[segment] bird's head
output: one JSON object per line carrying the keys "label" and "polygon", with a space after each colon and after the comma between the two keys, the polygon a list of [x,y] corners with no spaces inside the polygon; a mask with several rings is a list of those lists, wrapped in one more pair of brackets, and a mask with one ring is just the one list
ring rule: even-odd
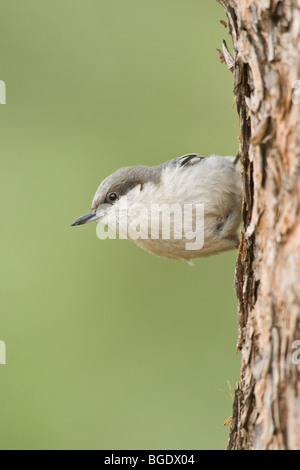
{"label": "bird's head", "polygon": [[131,167],[121,168],[109,176],[102,182],[97,190],[93,200],[91,210],[76,220],[71,226],[83,225],[95,221],[100,221],[107,224],[110,216],[115,214],[116,210],[120,211],[126,199],[126,206],[132,204],[144,202],[143,197],[149,188],[154,189],[158,184],[160,179],[161,169],[160,167],[135,166]]}

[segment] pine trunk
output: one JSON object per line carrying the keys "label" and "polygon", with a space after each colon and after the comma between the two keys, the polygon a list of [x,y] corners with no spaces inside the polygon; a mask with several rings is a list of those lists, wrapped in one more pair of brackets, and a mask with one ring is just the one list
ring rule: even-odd
{"label": "pine trunk", "polygon": [[244,450],[300,449],[300,360],[300,276],[300,7],[300,0],[218,0],[225,10],[228,18],[228,26],[233,42],[233,58],[224,43],[223,48],[224,58],[234,77],[234,90],[240,121],[240,156],[244,188],[243,217],[244,225],[236,272],[236,289],[239,301],[239,333],[238,348],[242,353],[241,375],[235,395],[233,415],[228,448]]}

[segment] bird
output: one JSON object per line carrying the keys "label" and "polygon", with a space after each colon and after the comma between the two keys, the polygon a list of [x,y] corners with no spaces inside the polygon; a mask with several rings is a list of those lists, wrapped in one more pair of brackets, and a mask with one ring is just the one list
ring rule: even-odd
{"label": "bird", "polygon": [[235,157],[212,155],[206,157],[191,153],[167,161],[157,166],[133,166],[120,168],[102,181],[93,199],[91,210],[76,220],[71,226],[80,226],[94,221],[101,222],[102,227],[106,226],[119,233],[120,237],[133,240],[144,249],[157,256],[170,259],[182,259],[189,262],[192,258],[198,258],[236,249],[239,244],[239,229],[241,225],[242,193],[242,183],[239,165]]}

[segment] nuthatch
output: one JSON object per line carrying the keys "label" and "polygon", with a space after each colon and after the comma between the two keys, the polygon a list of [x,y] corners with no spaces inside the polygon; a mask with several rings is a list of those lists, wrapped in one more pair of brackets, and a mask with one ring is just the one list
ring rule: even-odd
{"label": "nuthatch", "polygon": [[[166,162],[157,166],[137,166],[122,168],[113,173],[102,182],[95,195],[90,212],[75,221],[72,226],[81,225],[94,221],[99,221],[118,231],[123,237],[133,239],[142,247],[153,254],[167,258],[184,259],[206,256],[237,248],[239,243],[238,229],[241,223],[242,187],[239,166],[235,164],[234,157],[223,157],[217,156],[203,157],[196,154],[189,154]],[[162,236],[162,224],[159,216],[166,216],[170,222],[173,236],[167,237]],[[183,221],[184,209],[192,205],[191,216],[192,227],[182,230],[186,225]],[[194,246],[191,243],[192,235],[200,240],[202,235],[202,243]],[[182,214],[176,218],[174,207],[182,210]],[[139,226],[138,235],[129,228]],[[146,218],[145,212],[141,211],[142,206],[151,217]],[[153,225],[158,230],[152,234]],[[203,210],[195,210],[199,205]],[[152,210],[159,206],[159,211]],[[180,222],[178,228],[175,222]]]}

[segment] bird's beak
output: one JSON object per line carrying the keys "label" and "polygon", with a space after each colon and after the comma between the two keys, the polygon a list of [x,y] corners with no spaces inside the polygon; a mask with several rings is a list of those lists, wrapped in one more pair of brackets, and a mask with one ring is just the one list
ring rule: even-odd
{"label": "bird's beak", "polygon": [[82,225],[95,221],[99,218],[96,211],[95,210],[91,210],[91,211],[85,214],[79,218],[73,223],[72,222],[71,226],[75,226]]}
{"label": "bird's beak", "polygon": [[100,220],[106,213],[107,209],[111,207],[111,205],[109,204],[102,204],[96,210],[92,210],[86,214],[77,219],[74,223],[71,224],[71,226],[75,226],[82,225],[95,221]]}

